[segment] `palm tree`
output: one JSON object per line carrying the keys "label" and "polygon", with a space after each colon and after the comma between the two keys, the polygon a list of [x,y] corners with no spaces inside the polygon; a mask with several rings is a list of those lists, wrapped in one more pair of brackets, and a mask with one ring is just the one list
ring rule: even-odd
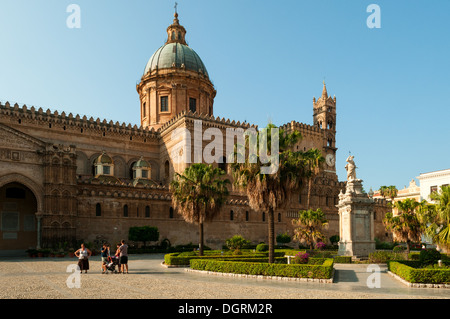
{"label": "palm tree", "polygon": [[203,257],[203,244],[204,240],[203,233],[203,223],[212,220],[220,210],[229,194],[227,186],[230,183],[228,179],[224,179],[225,172],[219,168],[214,168],[210,165],[200,163],[198,164],[193,164],[185,169],[183,174],[176,173],[174,180],[170,183],[170,189],[172,193],[172,201],[174,208],[188,223],[194,223],[199,225],[199,255]]}
{"label": "palm tree", "polygon": [[[303,161],[301,152],[295,152],[291,150],[292,146],[302,137],[298,131],[294,131],[288,134],[280,128],[278,136],[279,138],[279,163],[278,168],[274,174],[261,174],[261,169],[264,165],[260,156],[261,150],[251,157],[246,158],[241,161],[233,162],[231,166],[234,178],[234,184],[245,191],[249,201],[250,208],[257,212],[268,212],[268,233],[269,255],[269,263],[274,263],[274,245],[275,241],[274,220],[274,212],[281,208],[285,207],[289,201],[290,196],[294,194],[300,187],[303,174]],[[267,137],[267,148],[271,151],[271,143],[277,142],[271,135],[271,129],[276,128],[273,124],[269,124],[267,128],[268,132]],[[247,142],[244,148],[248,149]],[[256,138],[260,140],[260,135]]]}
{"label": "palm tree", "polygon": [[391,204],[394,205],[393,202],[398,193],[398,189],[393,185],[389,186],[381,186],[379,191],[381,196],[385,198],[390,198],[391,200]]}
{"label": "palm tree", "polygon": [[434,204],[428,206],[429,224],[427,228],[426,234],[432,238],[434,242],[448,249],[450,248],[450,186],[441,186],[439,192],[433,192],[430,196],[431,200],[433,200]]}
{"label": "palm tree", "polygon": [[314,250],[314,245],[317,241],[322,240],[326,237],[322,232],[322,228],[329,226],[324,214],[320,208],[316,210],[310,210],[312,209],[304,210],[299,212],[299,218],[292,220],[293,225],[298,227],[294,229],[294,239],[301,241],[305,241],[309,245],[311,250]]}
{"label": "palm tree", "polygon": [[320,170],[321,166],[325,159],[322,155],[321,151],[315,148],[313,148],[303,153],[303,156],[306,169],[306,175],[308,179],[308,188],[307,203],[306,208],[309,209],[310,207],[310,200],[311,196],[312,182],[317,175]]}
{"label": "palm tree", "polygon": [[398,209],[398,213],[396,216],[391,212],[386,213],[384,223],[387,229],[392,231],[395,237],[399,240],[407,243],[407,255],[410,251],[411,242],[419,242],[424,231],[423,223],[421,221],[420,215],[416,213],[416,210],[421,204],[414,199],[404,199],[406,200],[394,202],[393,206]]}

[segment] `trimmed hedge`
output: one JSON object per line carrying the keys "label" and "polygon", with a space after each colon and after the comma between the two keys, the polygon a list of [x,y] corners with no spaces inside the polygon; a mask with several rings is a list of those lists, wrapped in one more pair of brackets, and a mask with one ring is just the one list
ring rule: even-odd
{"label": "trimmed hedge", "polygon": [[329,279],[332,277],[333,271],[333,259],[326,259],[320,264],[315,265],[309,264],[282,264],[274,263],[272,264],[260,262],[235,262],[214,260],[196,259],[192,259],[189,266],[193,269],[206,271],[241,274],[254,275],[287,277],[304,278]]}
{"label": "trimmed hedge", "polygon": [[417,283],[440,284],[450,284],[450,269],[438,269],[416,268],[422,265],[419,261],[387,261],[388,269],[402,278],[411,283]]}
{"label": "trimmed hedge", "polygon": [[352,263],[352,256],[334,256],[334,263]]}
{"label": "trimmed hedge", "polygon": [[[193,255],[182,255],[178,252],[179,253],[172,253],[164,255],[164,263],[167,265],[185,266],[189,265],[191,259],[205,259],[207,260],[212,259],[216,259],[225,260],[223,259],[232,260],[240,260],[240,261],[244,260],[257,258],[257,260],[265,261],[268,257],[268,253],[255,253],[239,255],[226,254],[220,255],[222,254],[207,255],[203,256]],[[275,253],[275,257],[283,257],[285,253]]]}

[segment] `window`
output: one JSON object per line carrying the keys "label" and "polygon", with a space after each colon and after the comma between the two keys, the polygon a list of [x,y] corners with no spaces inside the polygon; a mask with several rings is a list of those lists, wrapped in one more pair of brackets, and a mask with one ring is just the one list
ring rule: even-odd
{"label": "window", "polygon": [[165,177],[168,181],[169,177],[170,171],[170,166],[169,161],[166,161],[165,164],[165,170],[164,168],[165,173]]}
{"label": "window", "polygon": [[150,217],[150,208],[151,207],[147,206],[145,208],[145,217],[148,218]]}
{"label": "window", "polygon": [[233,221],[234,217],[234,213],[232,209],[230,212],[230,220]]}
{"label": "window", "polygon": [[146,102],[144,102],[143,105],[143,117],[146,117]]}
{"label": "window", "polygon": [[265,214],[263,211],[262,216],[262,221],[265,222]]}
{"label": "window", "polygon": [[123,210],[123,215],[124,217],[128,217],[128,205],[124,205]]}
{"label": "window", "polygon": [[278,222],[281,222],[281,213],[278,213]]}
{"label": "window", "polygon": [[173,214],[174,211],[172,207],[170,207],[169,212],[169,218],[173,219],[172,218],[174,217]]}
{"label": "window", "polygon": [[148,178],[148,170],[142,170],[141,172],[142,178]]}
{"label": "window", "polygon": [[437,192],[438,188],[437,186],[431,186],[430,189],[430,193]]}
{"label": "window", "polygon": [[189,98],[189,110],[193,113],[197,112],[196,111],[196,99],[194,98]]}
{"label": "window", "polygon": [[249,221],[249,213],[250,212],[246,211],[246,221]]}
{"label": "window", "polygon": [[298,199],[298,203],[301,204],[302,202],[302,196],[303,195],[299,194]]}
{"label": "window", "polygon": [[168,96],[162,96],[160,100],[160,106],[161,112],[166,112],[170,111],[168,109]]}
{"label": "window", "polygon": [[96,205],[96,216],[101,216],[101,205],[102,204],[98,203]]}
{"label": "window", "polygon": [[108,166],[103,166],[103,174],[105,175],[109,175],[110,173],[110,167]]}

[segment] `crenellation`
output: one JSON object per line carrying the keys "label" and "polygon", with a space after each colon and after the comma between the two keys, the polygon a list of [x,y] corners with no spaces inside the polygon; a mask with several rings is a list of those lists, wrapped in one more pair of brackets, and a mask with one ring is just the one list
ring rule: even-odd
{"label": "crenellation", "polygon": [[132,125],[124,122],[120,125],[118,121],[115,124],[111,119],[109,122],[104,118],[102,122],[98,117],[95,121],[93,117],[87,118],[86,114],[81,118],[79,114],[74,117],[72,113],[66,114],[63,110],[60,114],[56,109],[53,113],[49,108],[44,112],[40,106],[37,111],[34,106],[29,109],[25,104],[21,108],[17,102],[11,107],[10,102],[5,102],[5,104],[0,104],[0,114],[1,114],[22,119],[28,119],[36,124],[41,125],[45,122],[51,124],[55,124],[75,126],[81,128],[88,128],[95,131],[102,131],[117,132],[124,135],[138,135],[144,137],[157,137],[158,133],[154,128],[145,128],[136,124]]}

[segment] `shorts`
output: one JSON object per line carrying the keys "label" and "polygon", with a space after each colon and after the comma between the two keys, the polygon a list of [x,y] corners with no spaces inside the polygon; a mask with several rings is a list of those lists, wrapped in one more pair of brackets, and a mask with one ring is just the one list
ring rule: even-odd
{"label": "shorts", "polygon": [[120,264],[127,264],[128,260],[128,256],[121,256],[120,259]]}
{"label": "shorts", "polygon": [[108,257],[101,257],[102,263],[105,264],[108,262]]}

